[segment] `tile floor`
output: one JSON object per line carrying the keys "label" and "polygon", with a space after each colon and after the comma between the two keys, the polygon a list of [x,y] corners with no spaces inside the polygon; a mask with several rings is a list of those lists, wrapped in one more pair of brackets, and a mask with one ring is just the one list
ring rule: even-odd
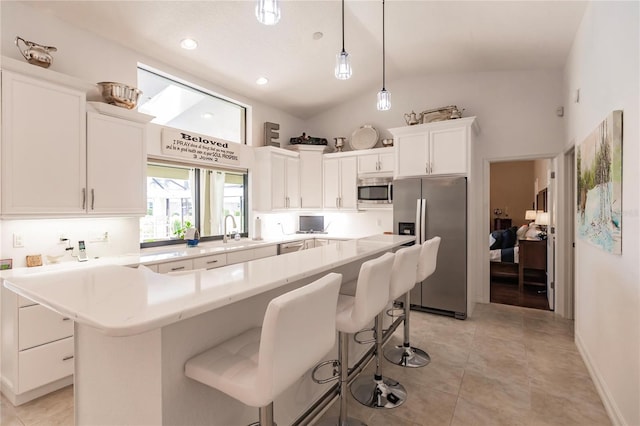
{"label": "tile floor", "polygon": [[[487,425],[558,425],[595,426],[611,424],[574,342],[572,321],[556,318],[552,312],[497,304],[478,304],[472,318],[462,321],[446,317],[412,311],[412,343],[430,352],[433,361],[427,366],[417,369],[406,369],[383,362],[383,373],[401,382],[409,393],[407,403],[393,410],[380,410],[368,409],[350,399],[349,414],[364,421],[370,426]],[[73,425],[73,391],[71,386],[15,408],[3,396],[0,407],[0,424],[8,426]],[[401,326],[388,344],[401,343],[402,330]],[[338,408],[335,403],[322,418],[336,416]],[[364,372],[371,373],[374,367],[372,362]]]}

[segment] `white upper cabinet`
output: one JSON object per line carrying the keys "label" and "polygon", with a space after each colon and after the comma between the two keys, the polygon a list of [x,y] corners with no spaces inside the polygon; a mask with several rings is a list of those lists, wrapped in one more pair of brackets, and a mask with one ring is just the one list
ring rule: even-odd
{"label": "white upper cabinet", "polygon": [[322,209],[322,189],[323,185],[322,176],[322,171],[323,153],[326,149],[326,146],[308,145],[293,145],[289,148],[299,153],[300,163],[300,207],[304,209]]}
{"label": "white upper cabinet", "polygon": [[357,156],[342,156],[332,157],[330,154],[325,156],[323,164],[324,186],[324,209],[342,209],[357,210]]}
{"label": "white upper cabinet", "polygon": [[392,174],[394,169],[394,153],[393,148],[380,148],[371,150],[372,151],[380,151],[375,153],[359,154],[358,157],[358,175],[369,174]]}
{"label": "white upper cabinet", "polygon": [[435,175],[466,175],[469,171],[469,152],[472,140],[478,129],[475,117],[467,118],[389,129],[394,136],[395,156],[395,178]]}
{"label": "white upper cabinet", "polygon": [[87,114],[87,213],[92,214],[108,215],[119,214],[145,215],[147,209],[146,190],[146,133],[147,123],[152,117],[147,115],[102,103],[89,103],[90,110]]}
{"label": "white upper cabinet", "polygon": [[86,191],[85,187],[86,171],[85,93],[81,91],[4,70],[2,76],[2,216],[45,215],[52,216],[84,213],[86,206]]}
{"label": "white upper cabinet", "polygon": [[300,208],[300,160],[297,153],[274,147],[262,147],[255,150],[255,163],[253,181],[255,206],[255,210],[266,211]]}
{"label": "white upper cabinet", "polygon": [[146,210],[146,124],[153,117],[100,102],[86,102],[86,92],[96,87],[54,72],[30,69],[23,72],[2,70],[2,216],[7,218],[81,216],[87,214],[112,215],[144,215]]}

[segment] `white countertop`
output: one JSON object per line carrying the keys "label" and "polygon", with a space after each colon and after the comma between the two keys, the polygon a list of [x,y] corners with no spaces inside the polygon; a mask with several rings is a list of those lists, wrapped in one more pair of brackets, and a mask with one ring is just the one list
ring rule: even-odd
{"label": "white countertop", "polygon": [[377,235],[356,240],[342,241],[335,244],[273,257],[265,258],[205,271],[193,271],[178,275],[157,274],[144,267],[132,268],[119,265],[94,263],[81,268],[56,268],[5,277],[5,287],[78,322],[94,327],[111,336],[125,336],[146,332],[238,301],[259,294],[300,279],[324,272],[328,272],[337,267],[393,248],[413,240],[413,237],[393,235]]}

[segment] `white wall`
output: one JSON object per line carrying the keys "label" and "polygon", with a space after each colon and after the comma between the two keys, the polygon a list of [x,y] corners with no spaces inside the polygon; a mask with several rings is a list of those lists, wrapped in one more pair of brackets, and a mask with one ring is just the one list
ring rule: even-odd
{"label": "white wall", "polygon": [[[640,4],[636,2],[594,2],[588,7],[574,42],[565,71],[565,100],[567,119],[565,144],[578,146],[612,110],[623,109],[623,194],[622,255],[618,256],[606,253],[580,239],[576,239],[576,300],[575,327],[576,341],[590,369],[608,410],[615,424],[638,425],[640,420],[640,263],[638,214],[640,210],[638,161],[639,157],[639,100]],[[576,89],[581,91],[579,103],[573,102]]]}

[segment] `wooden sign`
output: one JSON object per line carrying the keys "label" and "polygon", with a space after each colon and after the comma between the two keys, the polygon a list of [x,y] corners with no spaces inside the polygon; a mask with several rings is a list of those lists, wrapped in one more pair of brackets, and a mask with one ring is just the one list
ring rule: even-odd
{"label": "wooden sign", "polygon": [[249,149],[245,145],[195,133],[169,128],[162,128],[161,148],[162,154],[174,157],[178,157],[195,161],[214,163],[232,166],[241,167],[246,164],[246,159],[242,158],[246,155],[246,149]]}

